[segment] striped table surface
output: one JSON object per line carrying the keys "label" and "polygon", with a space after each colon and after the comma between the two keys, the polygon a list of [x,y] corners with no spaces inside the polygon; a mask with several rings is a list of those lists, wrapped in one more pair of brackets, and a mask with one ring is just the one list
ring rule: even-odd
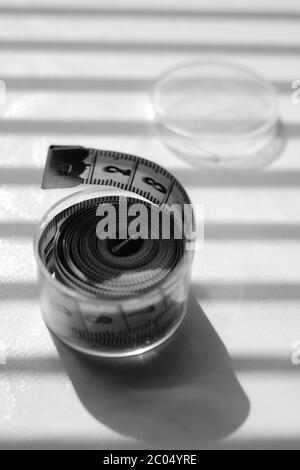
{"label": "striped table surface", "polygon": [[[298,0],[207,1],[149,0],[86,1],[74,0],[0,0],[0,79],[6,86],[6,101],[0,107],[0,448],[206,448],[300,448],[300,284],[300,106],[292,96],[292,82],[300,79],[300,5]],[[35,225],[51,203],[63,196],[63,191],[43,192],[40,187],[47,146],[54,144],[77,144],[137,154],[162,164],[182,182],[194,202],[201,202],[205,209],[205,245],[195,256],[190,303],[187,318],[176,340],[164,351],[128,364],[96,364],[77,355],[52,338],[42,321],[36,284],[36,270],[32,247],[32,237]],[[283,154],[265,170],[220,173],[195,169],[165,148],[151,128],[150,91],[157,76],[166,68],[182,60],[202,58],[209,55],[233,60],[252,68],[275,85],[287,139]]]}

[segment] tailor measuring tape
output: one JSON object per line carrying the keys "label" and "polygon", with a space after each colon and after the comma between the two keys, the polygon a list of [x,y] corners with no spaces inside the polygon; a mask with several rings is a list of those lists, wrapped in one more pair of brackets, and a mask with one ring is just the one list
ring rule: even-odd
{"label": "tailor measuring tape", "polygon": [[52,207],[44,217],[35,237],[35,252],[38,266],[43,316],[50,329],[67,344],[86,353],[103,356],[125,356],[141,353],[160,344],[173,334],[183,319],[186,309],[193,252],[190,246],[194,225],[194,220],[189,197],[181,185],[168,171],[156,164],[143,158],[116,152],[69,146],[50,146],[42,183],[44,189],[66,188],[81,185],[89,185],[88,189],[71,194]]}

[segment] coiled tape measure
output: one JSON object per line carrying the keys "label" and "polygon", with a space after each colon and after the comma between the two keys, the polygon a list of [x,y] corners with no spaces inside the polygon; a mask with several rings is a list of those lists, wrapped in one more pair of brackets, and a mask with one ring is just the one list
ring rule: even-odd
{"label": "coiled tape measure", "polygon": [[[67,344],[86,353],[103,356],[126,356],[140,353],[159,345],[175,332],[185,315],[193,254],[189,246],[194,227],[194,220],[192,210],[184,218],[184,230],[177,234],[178,223],[183,221],[182,208],[191,206],[189,197],[179,182],[166,170],[153,162],[131,155],[116,152],[68,146],[50,146],[48,153],[42,184],[43,189],[65,188],[81,185],[90,185],[87,189],[71,194],[54,205],[44,217],[35,237],[35,253],[38,265],[42,312],[46,323],[53,332]],[[141,218],[141,211],[147,217],[144,223],[138,223],[140,236],[130,234],[130,226],[137,223],[137,213]],[[171,222],[168,237],[164,232],[163,220]],[[115,237],[103,236],[104,227],[110,233],[115,232]]]}

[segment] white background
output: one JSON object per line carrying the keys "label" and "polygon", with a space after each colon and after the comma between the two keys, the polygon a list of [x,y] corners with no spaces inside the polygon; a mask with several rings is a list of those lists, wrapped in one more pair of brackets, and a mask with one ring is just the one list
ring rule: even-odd
{"label": "white background", "polygon": [[[298,0],[212,1],[102,0],[0,1],[0,77],[7,85],[7,104],[1,107],[0,136],[0,447],[91,447],[95,448],[208,447],[300,447],[300,367],[291,363],[292,343],[300,339],[300,210],[299,206],[300,184],[300,106],[291,102],[291,81],[300,78],[300,5]],[[162,164],[174,173],[185,186],[193,201],[204,203],[206,218],[206,240],[204,249],[196,255],[193,274],[193,292],[199,303],[192,299],[188,316],[175,346],[157,358],[141,358],[135,363],[113,367],[90,364],[59,344],[55,346],[42,320],[37,296],[35,264],[32,247],[34,226],[51,202],[63,194],[42,192],[40,185],[47,147],[52,143],[78,144],[138,154]],[[196,170],[166,150],[150,128],[149,93],[154,80],[165,68],[181,60],[200,58],[208,54],[234,60],[253,68],[277,87],[281,115],[288,139],[283,155],[267,169],[259,173],[247,172],[240,177]]]}

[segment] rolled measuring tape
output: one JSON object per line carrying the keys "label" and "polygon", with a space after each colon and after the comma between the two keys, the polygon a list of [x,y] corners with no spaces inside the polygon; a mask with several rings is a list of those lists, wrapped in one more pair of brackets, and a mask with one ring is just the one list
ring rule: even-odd
{"label": "rolled measuring tape", "polygon": [[118,357],[139,354],[159,345],[172,335],[181,323],[186,311],[193,254],[193,241],[195,236],[194,217],[189,197],[181,185],[168,171],[156,164],[143,158],[116,152],[69,146],[50,146],[48,153],[42,184],[43,189],[66,188],[85,184],[85,189],[72,194],[55,204],[46,214],[37,230],[34,243],[39,277],[41,304],[44,319],[50,330],[69,346],[88,354]]}

